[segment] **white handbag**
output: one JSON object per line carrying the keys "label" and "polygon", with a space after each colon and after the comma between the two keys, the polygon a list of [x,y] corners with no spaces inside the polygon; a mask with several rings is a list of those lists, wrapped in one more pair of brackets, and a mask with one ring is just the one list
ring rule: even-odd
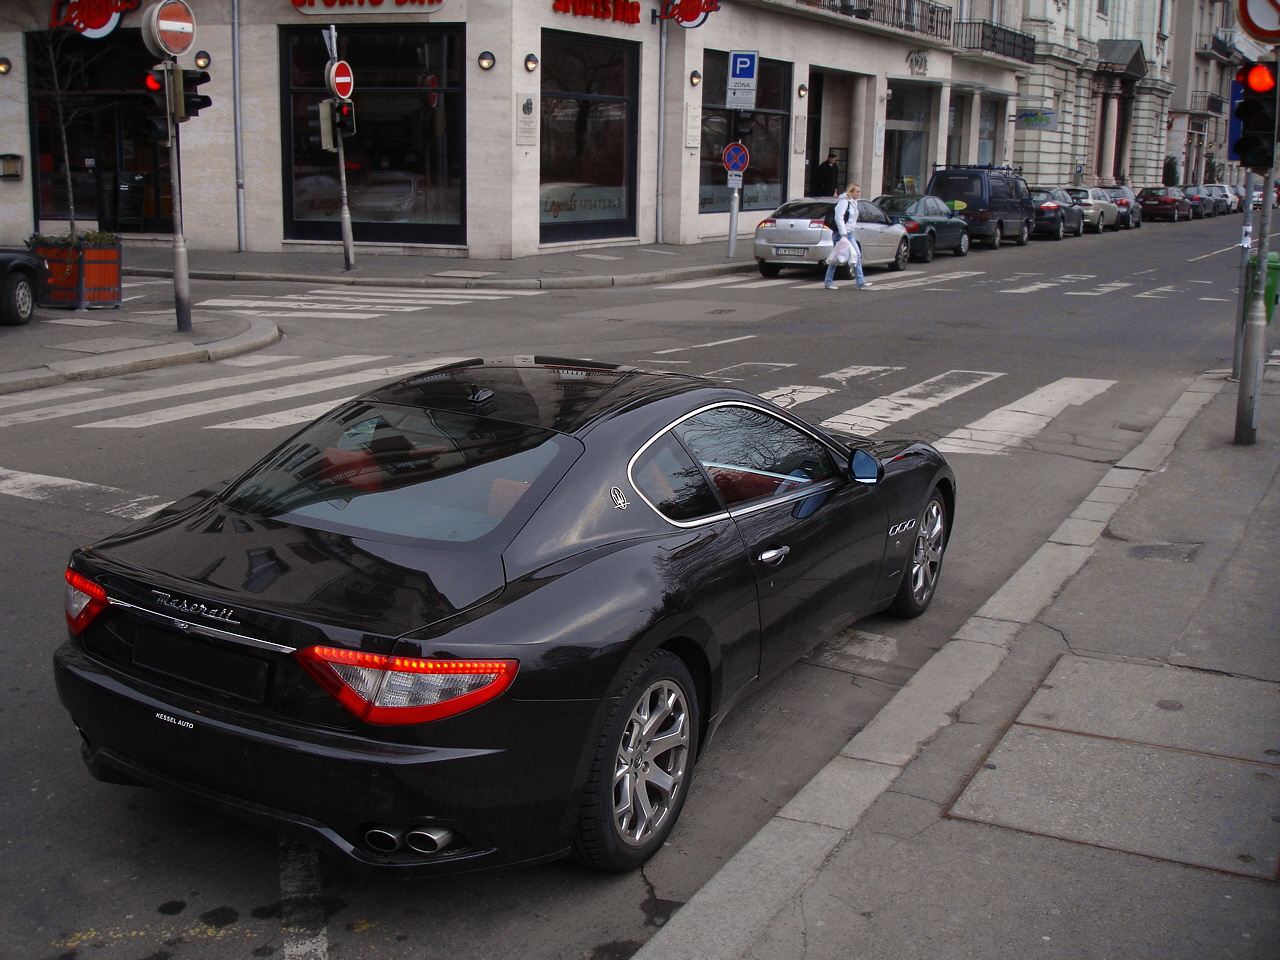
{"label": "white handbag", "polygon": [[835,246],[833,252],[833,258],[836,263],[841,265],[853,263],[857,258],[857,249],[850,241],[847,236],[842,236]]}

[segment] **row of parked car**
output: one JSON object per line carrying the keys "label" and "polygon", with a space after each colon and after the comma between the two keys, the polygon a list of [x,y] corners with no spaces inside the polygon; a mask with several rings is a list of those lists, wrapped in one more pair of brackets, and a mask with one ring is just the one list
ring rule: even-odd
{"label": "row of parked car", "polygon": [[[1059,240],[1065,236],[1141,227],[1143,219],[1162,218],[1176,221],[1239,211],[1244,205],[1244,188],[1219,184],[1152,187],[1137,191],[1122,185],[1092,187],[1030,186],[1014,169],[983,166],[946,168],[934,172],[924,194],[886,195],[870,200],[859,199],[856,237],[865,265],[882,265],[900,271],[911,258],[928,263],[940,249],[964,257],[975,242],[996,250],[1007,239],[1024,246],[1035,233]],[[757,225],[752,252],[764,277],[776,277],[783,267],[824,265],[834,249],[833,210],[838,197],[789,200]]]}

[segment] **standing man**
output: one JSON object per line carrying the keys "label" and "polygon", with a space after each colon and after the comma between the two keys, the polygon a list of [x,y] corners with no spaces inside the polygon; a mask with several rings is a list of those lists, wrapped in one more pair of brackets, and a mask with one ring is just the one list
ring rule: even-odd
{"label": "standing man", "polygon": [[837,195],[839,188],[839,173],[836,159],[837,155],[834,151],[830,151],[825,161],[817,167],[814,175],[812,187],[814,196],[829,197]]}
{"label": "standing man", "polygon": [[[860,185],[853,183],[848,186],[845,192],[837,202],[834,209],[835,229],[833,233],[833,240],[836,244],[843,238],[847,238],[853,246],[853,259],[849,262],[858,290],[870,289],[871,284],[864,279],[861,261],[861,254],[857,245],[855,228],[858,220],[858,208],[857,203],[860,196]],[[834,283],[834,273],[837,265],[834,255],[828,260],[824,282],[825,289],[832,290],[838,289]]]}

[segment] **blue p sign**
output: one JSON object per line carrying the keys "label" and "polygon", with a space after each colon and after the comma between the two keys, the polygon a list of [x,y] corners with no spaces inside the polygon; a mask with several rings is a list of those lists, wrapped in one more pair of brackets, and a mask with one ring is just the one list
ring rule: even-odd
{"label": "blue p sign", "polygon": [[757,55],[753,52],[745,52],[737,51],[732,54],[730,69],[730,74],[733,79],[754,79],[756,74]]}

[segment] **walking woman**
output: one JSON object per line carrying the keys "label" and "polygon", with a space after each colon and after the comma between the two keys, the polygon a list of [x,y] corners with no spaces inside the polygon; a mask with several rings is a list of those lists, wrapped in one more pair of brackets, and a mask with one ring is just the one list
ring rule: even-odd
{"label": "walking woman", "polygon": [[[836,204],[834,214],[836,225],[833,240],[837,244],[841,238],[847,238],[853,246],[853,256],[851,266],[859,291],[868,288],[872,285],[864,279],[860,253],[857,246],[855,231],[858,215],[857,201],[861,192],[859,183],[851,183]],[[824,284],[826,289],[833,290],[838,289],[833,281],[837,265],[833,256],[828,260]]]}

